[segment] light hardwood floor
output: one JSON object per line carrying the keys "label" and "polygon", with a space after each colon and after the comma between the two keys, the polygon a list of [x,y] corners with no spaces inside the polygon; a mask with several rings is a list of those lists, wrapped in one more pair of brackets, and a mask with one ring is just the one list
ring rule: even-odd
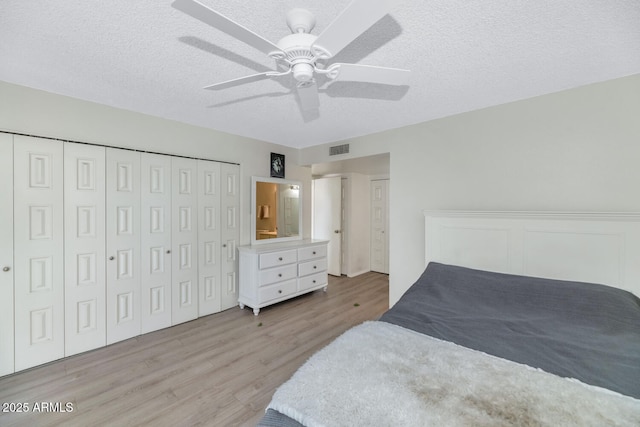
{"label": "light hardwood floor", "polygon": [[388,308],[388,275],[369,273],[354,278],[330,277],[328,292],[317,291],[261,310],[256,318],[250,309],[241,310],[236,308],[65,359],[0,379],[0,403],[29,403],[31,410],[37,402],[72,402],[73,411],[62,413],[0,413],[0,426],[105,426],[151,425],[156,426],[220,426],[255,425],[261,417],[276,388],[285,381],[315,352],[352,326],[380,316]]}

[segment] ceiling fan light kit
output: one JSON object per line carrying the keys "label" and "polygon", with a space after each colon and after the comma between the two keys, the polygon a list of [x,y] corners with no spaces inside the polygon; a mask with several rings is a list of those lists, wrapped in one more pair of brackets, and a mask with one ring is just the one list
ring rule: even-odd
{"label": "ceiling fan light kit", "polygon": [[324,74],[331,80],[350,81],[394,85],[407,85],[410,71],[401,69],[353,64],[334,63],[326,66],[323,61],[329,60],[361,34],[387,14],[395,2],[391,0],[353,0],[341,14],[329,24],[318,37],[309,33],[315,27],[315,16],[307,10],[298,8],[290,10],[286,17],[286,22],[292,33],[283,37],[276,45],[196,0],[176,0],[171,6],[256,48],[287,67],[285,71],[270,71],[206,86],[205,89],[219,90],[261,80],[292,74],[297,83],[297,89],[302,110],[318,109],[319,101],[314,74]]}

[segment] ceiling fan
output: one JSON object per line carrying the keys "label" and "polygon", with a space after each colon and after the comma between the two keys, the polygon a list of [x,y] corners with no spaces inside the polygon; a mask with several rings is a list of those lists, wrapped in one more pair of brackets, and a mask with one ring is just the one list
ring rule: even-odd
{"label": "ceiling fan", "polygon": [[374,83],[392,85],[407,85],[410,71],[394,68],[343,63],[333,63],[326,66],[325,62],[334,56],[366,30],[388,13],[394,2],[393,0],[353,0],[342,13],[329,24],[319,36],[309,34],[315,25],[315,15],[304,9],[293,9],[287,13],[286,21],[292,33],[284,37],[275,44],[201,3],[195,0],[177,0],[172,3],[173,7],[219,30],[224,32],[261,51],[277,61],[284,71],[276,70],[251,75],[207,86],[204,89],[218,90],[267,79],[276,78],[292,74],[295,80],[302,110],[318,109],[319,103],[315,74],[326,75],[330,80]]}

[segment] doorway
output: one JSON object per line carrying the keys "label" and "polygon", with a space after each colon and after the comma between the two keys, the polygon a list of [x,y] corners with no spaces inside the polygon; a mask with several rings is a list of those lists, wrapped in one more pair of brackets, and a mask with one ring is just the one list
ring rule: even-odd
{"label": "doorway", "polygon": [[[312,165],[313,182],[323,179],[331,178],[335,179],[333,199],[342,201],[331,203],[340,205],[339,210],[340,214],[339,221],[327,229],[323,237],[313,232],[311,237],[328,239],[335,237],[331,233],[339,235],[341,242],[341,258],[339,264],[342,275],[353,277],[370,271],[383,271],[389,275],[389,241],[388,206],[378,213],[384,220],[384,233],[380,229],[379,234],[384,234],[385,238],[382,252],[377,244],[373,247],[372,220],[374,216],[372,209],[372,197],[385,196],[379,203],[388,203],[389,186],[390,180],[389,172],[390,158],[389,153]],[[312,195],[312,203],[315,207],[312,211],[312,225],[320,213],[318,204],[322,203],[326,209],[326,202],[316,201]],[[377,267],[373,270],[371,266],[372,252],[382,261],[382,267]],[[373,194],[372,185],[384,181],[386,188]],[[338,193],[338,178],[342,184]],[[338,214],[334,212],[333,216],[335,219]],[[339,229],[339,233],[334,232]]]}

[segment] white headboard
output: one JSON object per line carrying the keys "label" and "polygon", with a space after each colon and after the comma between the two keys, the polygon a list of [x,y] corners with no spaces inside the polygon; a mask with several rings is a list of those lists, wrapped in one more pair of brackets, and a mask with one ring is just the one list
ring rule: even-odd
{"label": "white headboard", "polygon": [[439,211],[423,211],[425,216],[425,265],[432,261],[491,271],[558,279],[599,283],[628,290],[640,296],[640,214],[608,213],[511,212]]}

